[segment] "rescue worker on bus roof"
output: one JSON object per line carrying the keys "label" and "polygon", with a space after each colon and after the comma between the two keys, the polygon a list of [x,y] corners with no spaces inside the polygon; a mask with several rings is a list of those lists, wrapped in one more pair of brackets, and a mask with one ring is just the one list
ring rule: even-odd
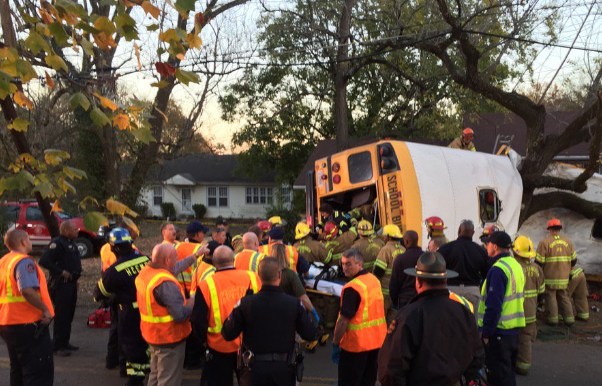
{"label": "rescue worker on bus roof", "polygon": [[531,344],[535,341],[537,334],[537,326],[536,319],[538,299],[545,291],[544,273],[541,267],[537,264],[533,263],[536,253],[532,242],[527,236],[518,236],[515,240],[513,246],[514,256],[521,266],[525,277],[524,300],[524,309],[526,326],[520,329],[518,340],[518,351],[515,370],[518,375],[527,375],[531,366]]}
{"label": "rescue worker on bus roof", "polygon": [[392,307],[392,301],[389,295],[389,287],[393,266],[396,258],[407,250],[401,245],[402,234],[398,226],[393,224],[388,224],[383,227],[382,232],[382,237],[386,244],[382,248],[374,264],[373,273],[380,280],[384,297],[385,314],[389,323],[392,320],[395,312]]}
{"label": "rescue worker on bus roof", "polygon": [[474,131],[470,128],[466,127],[463,131],[461,137],[456,138],[452,141],[448,147],[451,148],[466,150],[471,151],[477,151],[473,142],[474,136]]}
{"label": "rescue worker on bus roof", "polygon": [[334,222],[328,221],[325,226],[322,234],[324,237],[324,246],[328,253],[327,261],[325,261],[325,264],[329,264],[333,263],[338,264],[344,251],[351,248],[358,235],[355,227],[348,228],[348,230],[341,233],[337,226]]}
{"label": "rescue worker on bus roof", "polygon": [[571,301],[570,301],[567,289],[571,271],[571,267],[575,265],[577,260],[577,256],[572,243],[569,238],[560,234],[562,227],[560,220],[556,219],[551,219],[547,225],[549,236],[540,242],[537,248],[536,262],[542,266],[544,272],[546,288],[544,296],[546,307],[546,322],[550,325],[554,326],[558,324],[559,320],[559,310],[564,322],[568,327],[575,323]]}
{"label": "rescue worker on bus roof", "polygon": [[318,241],[314,240],[310,232],[309,226],[305,222],[300,222],[296,225],[295,232],[295,239],[298,241],[293,245],[297,250],[309,263],[318,262],[324,263],[331,260],[329,256],[329,251]]}
{"label": "rescue worker on bus roof", "polygon": [[258,252],[259,244],[258,238],[255,234],[251,232],[247,232],[242,236],[243,250],[235,255],[234,268],[244,270],[255,272],[257,272],[259,263],[265,256],[263,253]]}
{"label": "rescue worker on bus roof", "polygon": [[371,223],[365,220],[361,220],[357,226],[357,230],[359,237],[353,244],[351,247],[359,250],[364,259],[364,268],[371,272],[375,262],[381,249],[384,245],[384,242],[375,234]]}
{"label": "rescue worker on bus roof", "polygon": [[128,231],[122,228],[114,228],[109,234],[109,243],[112,251],[117,257],[117,261],[105,271],[94,289],[94,300],[99,301],[112,299],[118,307],[118,319],[119,343],[125,355],[126,365],[126,371],[128,379],[127,386],[135,386],[142,385],[145,378],[150,369],[149,358],[147,354],[148,347],[142,336],[140,326],[140,315],[137,302],[135,281],[139,273],[147,264],[151,260],[146,256],[141,256],[132,246],[132,239]]}

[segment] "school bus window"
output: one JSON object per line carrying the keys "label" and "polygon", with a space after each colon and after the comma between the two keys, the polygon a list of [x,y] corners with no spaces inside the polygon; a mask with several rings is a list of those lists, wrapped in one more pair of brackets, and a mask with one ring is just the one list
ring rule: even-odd
{"label": "school bus window", "polygon": [[498,200],[496,191],[491,189],[484,189],[479,192],[480,213],[480,217],[482,222],[490,222],[497,221],[499,212],[498,207]]}
{"label": "school bus window", "polygon": [[597,218],[594,223],[593,225],[591,234],[594,239],[602,241],[602,219],[598,218]]}
{"label": "school bus window", "polygon": [[367,152],[363,152],[351,155],[348,158],[348,163],[349,179],[350,183],[359,183],[371,180],[373,176],[373,169],[370,152],[365,151]]}

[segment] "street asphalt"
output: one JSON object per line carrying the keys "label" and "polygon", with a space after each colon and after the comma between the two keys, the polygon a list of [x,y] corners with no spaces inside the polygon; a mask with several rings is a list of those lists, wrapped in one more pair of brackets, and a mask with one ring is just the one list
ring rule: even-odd
{"label": "street asphalt", "polygon": [[[602,385],[602,342],[593,340],[589,344],[565,342],[535,342],[533,350],[533,365],[530,376],[517,378],[519,386],[563,386],[572,385],[587,386]],[[125,384],[125,379],[120,379],[117,370],[105,370],[104,365],[108,329],[91,329],[86,326],[88,310],[78,308],[73,326],[72,343],[80,346],[80,350],[68,358],[55,357],[55,384],[65,386],[105,386]],[[317,385],[336,385],[337,368],[330,360],[330,343],[326,346],[317,348],[315,353],[306,355],[304,386]],[[3,340],[0,344],[0,385],[9,385],[9,358]],[[200,371],[184,371],[184,386],[199,385]]]}

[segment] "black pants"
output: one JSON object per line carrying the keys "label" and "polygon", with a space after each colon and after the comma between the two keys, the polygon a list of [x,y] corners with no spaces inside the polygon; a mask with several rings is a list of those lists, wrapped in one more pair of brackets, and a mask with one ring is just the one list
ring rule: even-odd
{"label": "black pants", "polygon": [[125,371],[126,361],[122,346],[119,343],[119,335],[118,331],[119,321],[119,308],[117,302],[110,302],[110,310],[111,326],[109,330],[109,338],[107,346],[106,366],[111,367],[119,365],[119,367]]}
{"label": "black pants", "polygon": [[53,344],[54,350],[64,350],[70,342],[71,330],[71,325],[74,318],[77,299],[77,283],[73,281],[63,283],[61,278],[57,278],[56,283],[53,287],[50,294],[52,302],[55,310],[55,314],[53,330]]}
{"label": "black pants", "polygon": [[370,351],[355,353],[341,350],[341,354],[338,369],[338,384],[342,386],[374,386],[377,378],[377,362],[379,350],[377,349]]}
{"label": "black pants", "polygon": [[[10,386],[52,386],[54,378],[54,366],[53,359],[52,344],[48,327],[35,324],[28,324],[24,325],[16,325],[0,326],[0,335],[6,343],[10,360]],[[37,331],[39,327],[43,330],[41,332]]]}
{"label": "black pants", "polygon": [[261,361],[256,361],[251,366],[251,376],[252,386],[295,386],[296,380],[295,367],[290,365],[285,361],[275,361],[271,362]]}
{"label": "black pants", "polygon": [[141,386],[146,376],[150,371],[150,359],[148,355],[148,346],[142,336],[140,328],[140,313],[138,309],[130,306],[128,307],[120,307],[119,316],[119,330],[120,344],[125,355],[128,380],[127,386]]}
{"label": "black pants", "polygon": [[237,353],[220,353],[210,348],[209,350],[213,358],[205,363],[201,378],[201,386],[233,386],[233,375],[235,372],[239,386],[251,386],[250,371],[240,371],[236,370],[237,364]]}
{"label": "black pants", "polygon": [[492,337],[485,349],[486,355],[485,360],[485,364],[487,368],[487,374],[488,384],[492,386],[515,386],[516,382],[514,368],[516,362],[518,350],[518,335],[497,335]]}
{"label": "black pants", "polygon": [[202,364],[201,358],[204,357],[204,352],[202,344],[198,338],[195,334],[190,334],[186,341],[184,367],[197,366]]}

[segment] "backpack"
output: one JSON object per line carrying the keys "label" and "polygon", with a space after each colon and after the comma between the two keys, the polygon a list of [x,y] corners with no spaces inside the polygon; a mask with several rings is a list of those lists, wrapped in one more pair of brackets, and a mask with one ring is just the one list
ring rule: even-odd
{"label": "backpack", "polygon": [[110,312],[108,308],[103,308],[101,307],[88,317],[87,325],[91,328],[111,328],[111,323]]}

